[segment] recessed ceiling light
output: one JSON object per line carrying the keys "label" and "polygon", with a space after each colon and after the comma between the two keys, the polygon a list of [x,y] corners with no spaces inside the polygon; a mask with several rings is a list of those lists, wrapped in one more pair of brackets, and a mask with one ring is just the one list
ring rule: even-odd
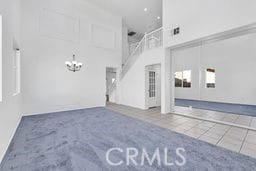
{"label": "recessed ceiling light", "polygon": [[158,20],[162,18],[160,17],[159,15],[157,18]]}
{"label": "recessed ceiling light", "polygon": [[146,8],[144,8],[145,13],[148,9]]}

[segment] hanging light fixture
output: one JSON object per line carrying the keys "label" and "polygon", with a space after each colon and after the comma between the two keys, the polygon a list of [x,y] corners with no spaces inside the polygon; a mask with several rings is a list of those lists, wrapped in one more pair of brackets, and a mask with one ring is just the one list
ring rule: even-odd
{"label": "hanging light fixture", "polygon": [[73,55],[73,59],[70,63],[70,61],[66,61],[65,63],[68,69],[69,70],[75,72],[80,70],[83,64],[81,62],[77,62],[75,59],[75,55]]}

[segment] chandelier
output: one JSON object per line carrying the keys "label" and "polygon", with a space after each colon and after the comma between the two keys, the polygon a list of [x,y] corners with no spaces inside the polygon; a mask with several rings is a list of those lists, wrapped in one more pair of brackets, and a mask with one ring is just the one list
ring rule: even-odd
{"label": "chandelier", "polygon": [[75,72],[80,70],[83,64],[81,62],[77,62],[75,59],[75,55],[73,55],[73,59],[70,63],[70,61],[66,61],[65,63],[67,67],[68,70]]}

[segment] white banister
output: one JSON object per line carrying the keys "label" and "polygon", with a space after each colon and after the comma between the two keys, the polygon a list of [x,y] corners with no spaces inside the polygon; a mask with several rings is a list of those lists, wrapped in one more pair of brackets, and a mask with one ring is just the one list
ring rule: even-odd
{"label": "white banister", "polygon": [[162,27],[148,33],[145,33],[143,37],[137,45],[134,50],[127,59],[123,65],[122,70],[122,77],[123,77],[136,60],[138,56],[144,52],[144,51],[155,48],[162,46],[162,39],[163,41],[162,34]]}
{"label": "white banister", "polygon": [[131,54],[130,56],[133,56],[136,52],[137,50],[141,45],[145,39],[145,37],[144,35],[141,41],[140,41],[134,50]]}

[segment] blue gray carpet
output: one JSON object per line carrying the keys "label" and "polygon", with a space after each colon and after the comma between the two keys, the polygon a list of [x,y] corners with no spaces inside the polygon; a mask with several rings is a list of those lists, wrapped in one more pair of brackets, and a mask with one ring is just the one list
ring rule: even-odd
{"label": "blue gray carpet", "polygon": [[194,108],[208,110],[223,112],[228,113],[232,113],[236,114],[252,116],[256,117],[256,105],[244,105],[240,104],[222,103],[217,102],[201,101],[195,100],[179,99],[175,99],[175,105],[178,106],[187,107],[191,106]]}
{"label": "blue gray carpet", "polygon": [[[204,142],[153,125],[111,111],[104,108],[92,108],[82,110],[62,112],[42,115],[23,117],[9,148],[0,166],[0,171],[7,171],[11,170],[22,171],[81,171],[87,170],[91,171],[104,170],[144,170],[148,171],[153,170],[234,170],[255,170],[256,166],[256,159],[252,158],[214,146]],[[182,147],[186,151],[181,154],[186,158],[186,163],[183,167],[176,164],[172,166],[164,166],[161,159],[161,165],[155,161],[151,167],[146,161],[144,166],[132,164],[128,166],[125,163],[117,167],[108,165],[105,158],[106,151],[113,147],[118,147],[125,150],[128,146],[140,149],[145,148],[151,156],[156,148],[163,149],[168,147],[168,162],[180,161],[180,157],[175,154],[175,148]],[[126,157],[125,153],[117,152],[111,154],[111,160],[116,162],[121,160],[125,161]],[[134,160],[140,163],[140,156]],[[163,157],[163,153],[161,153],[161,158]]]}

